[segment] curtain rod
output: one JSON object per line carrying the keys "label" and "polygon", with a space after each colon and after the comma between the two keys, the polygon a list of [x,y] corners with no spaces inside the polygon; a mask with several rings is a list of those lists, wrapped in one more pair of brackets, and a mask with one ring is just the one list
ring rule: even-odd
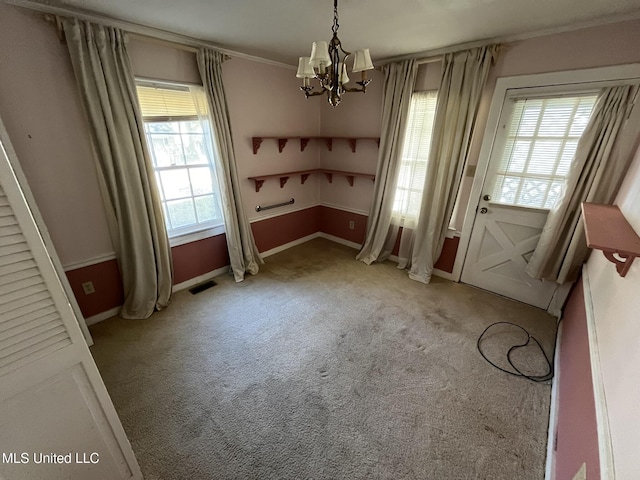
{"label": "curtain rod", "polygon": [[152,41],[174,47],[182,50],[195,52],[202,47],[212,48],[231,57],[239,58],[288,69],[295,70],[296,66],[223,48],[214,44],[184,35],[174,33],[159,29],[85,11],[79,11],[64,7],[45,4],[32,0],[6,0],[7,4],[46,14],[68,17],[75,17],[81,20],[95,22],[125,30],[131,36],[147,41]]}

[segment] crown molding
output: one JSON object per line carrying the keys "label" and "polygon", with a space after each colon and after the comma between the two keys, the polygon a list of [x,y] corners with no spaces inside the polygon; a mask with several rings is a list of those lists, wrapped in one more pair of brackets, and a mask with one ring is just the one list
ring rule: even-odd
{"label": "crown molding", "polygon": [[32,0],[6,0],[7,4],[35,11],[44,14],[77,18],[81,20],[94,22],[122,29],[134,36],[148,39],[153,42],[165,44],[182,49],[195,52],[198,48],[205,47],[214,49],[233,58],[238,58],[291,70],[295,70],[296,66],[228,49],[212,43],[188,36],[174,33],[164,30],[118,19],[113,17],[97,14],[89,11],[47,4]]}

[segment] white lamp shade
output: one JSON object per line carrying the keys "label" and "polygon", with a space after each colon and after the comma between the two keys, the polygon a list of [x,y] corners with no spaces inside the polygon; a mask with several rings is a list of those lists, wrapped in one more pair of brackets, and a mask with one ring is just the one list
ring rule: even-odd
{"label": "white lamp shade", "polygon": [[369,49],[364,49],[362,50],[356,50],[354,57],[354,65],[352,71],[355,72],[359,72],[373,69],[374,67],[371,60]]}
{"label": "white lamp shade", "polygon": [[311,66],[317,68],[322,65],[327,66],[331,65],[331,59],[329,55],[327,41],[319,41],[317,42],[313,42],[311,54],[310,58],[310,62]]}
{"label": "white lamp shade", "polygon": [[345,84],[347,84],[350,80],[347,74],[347,70],[346,65],[342,62],[341,61],[339,65],[340,75],[340,83],[344,85]]}
{"label": "white lamp shade", "polygon": [[299,57],[299,63],[298,68],[296,76],[298,78],[312,78],[315,76],[315,72],[309,62],[311,58],[307,57]]}

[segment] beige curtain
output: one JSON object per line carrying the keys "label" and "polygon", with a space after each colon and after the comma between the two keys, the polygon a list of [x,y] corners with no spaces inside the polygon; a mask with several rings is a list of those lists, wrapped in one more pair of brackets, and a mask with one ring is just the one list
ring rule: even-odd
{"label": "beige curtain", "polygon": [[640,130],[640,108],[634,108],[634,102],[638,94],[638,84],[605,88],[599,97],[589,122],[578,144],[575,157],[571,166],[564,195],[550,211],[538,244],[525,271],[534,278],[542,278],[560,283],[573,282],[577,277],[581,266],[588,253],[581,214],[581,202],[588,202],[611,204],[631,160],[636,147]]}
{"label": "beige curtain", "polygon": [[222,76],[222,64],[225,59],[224,55],[216,51],[204,48],[197,51],[197,61],[204,88],[208,98],[214,145],[214,158],[219,186],[229,254],[232,271],[236,282],[243,281],[245,273],[258,274],[259,266],[263,261],[256,247],[250,225],[245,213],[240,190],[240,183],[237,170],[228,109]]}
{"label": "beige curtain", "polygon": [[167,306],[171,298],[172,276],[171,254],[151,162],[144,137],[142,118],[138,106],[134,80],[126,47],[125,35],[121,30],[72,19],[65,19],[63,23],[67,46],[87,116],[96,155],[98,175],[110,225],[111,236],[118,260],[123,282],[125,301],[120,313],[123,318],[147,318],[156,310]]}
{"label": "beige curtain", "polygon": [[400,62],[388,64],[383,67],[385,78],[383,89],[382,130],[374,190],[374,196],[368,219],[366,238],[362,248],[356,258],[368,264],[378,261],[384,261],[390,254],[398,232],[398,225],[391,225],[392,209],[399,171],[400,160],[409,110],[417,72],[415,60],[407,60]]}
{"label": "beige curtain", "polygon": [[401,243],[410,246],[410,254],[406,255],[410,278],[426,283],[430,282],[434,264],[440,255],[453,209],[460,181],[474,130],[481,95],[498,48],[494,45],[459,52],[446,54],[444,58],[431,146],[419,220],[415,230],[403,230],[403,235],[413,235],[409,240],[403,238]]}

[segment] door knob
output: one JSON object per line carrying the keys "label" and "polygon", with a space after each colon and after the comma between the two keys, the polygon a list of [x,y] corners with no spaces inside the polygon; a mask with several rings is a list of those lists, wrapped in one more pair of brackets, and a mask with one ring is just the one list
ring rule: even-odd
{"label": "door knob", "polygon": [[483,207],[480,209],[480,213],[482,214],[486,214],[488,211],[489,210],[485,207]]}
{"label": "door knob", "polygon": [[491,196],[488,194],[487,194],[483,196],[483,200],[488,201],[492,200],[491,199]]}

